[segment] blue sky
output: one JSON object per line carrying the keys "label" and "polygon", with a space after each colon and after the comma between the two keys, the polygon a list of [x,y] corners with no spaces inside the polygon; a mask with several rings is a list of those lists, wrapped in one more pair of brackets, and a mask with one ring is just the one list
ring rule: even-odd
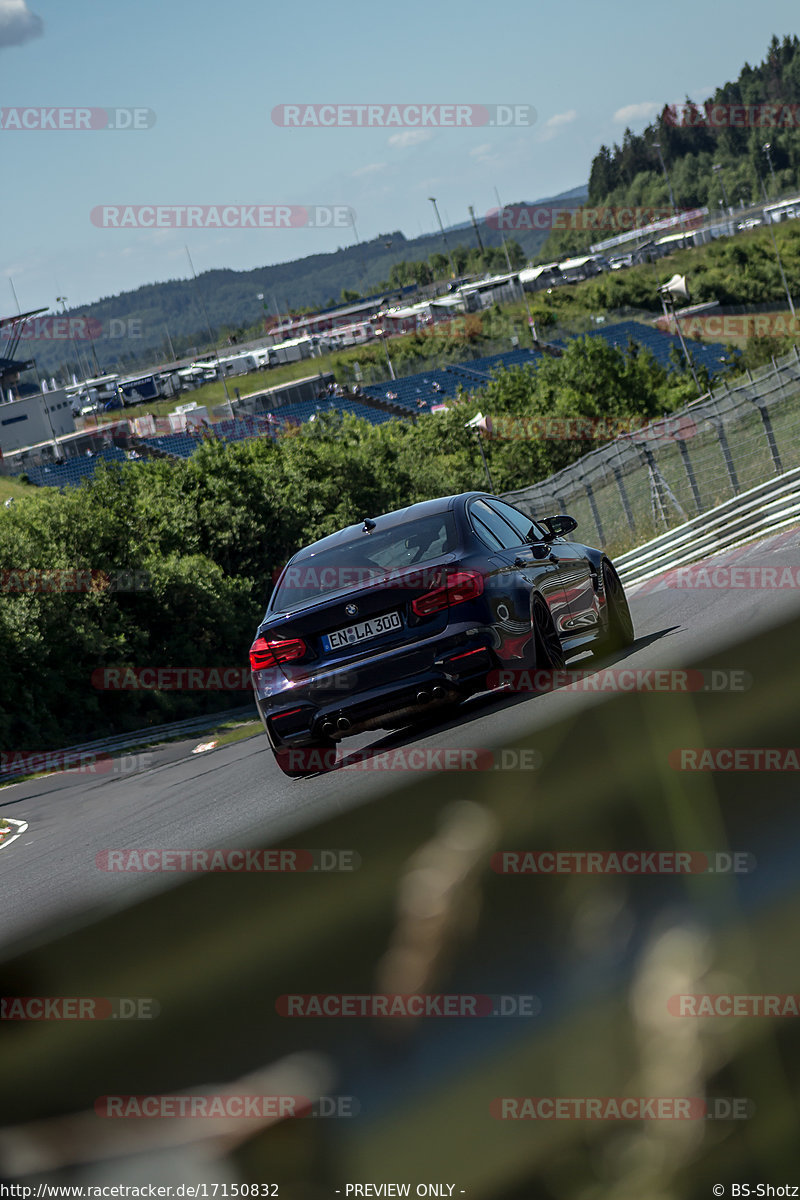
{"label": "blue sky", "polygon": [[[152,282],[188,276],[187,245],[198,273],[218,266],[245,269],[335,249],[354,240],[349,229],[113,229],[93,226],[89,215],[97,205],[350,205],[361,240],[400,228],[409,238],[435,229],[435,217],[428,197],[435,194],[445,224],[466,221],[468,204],[482,215],[495,205],[494,187],[506,203],[552,195],[585,182],[592,157],[601,144],[620,140],[626,124],[640,131],[663,102],[701,101],[717,86],[736,77],[743,62],[761,62],[771,36],[797,32],[797,0],[772,0],[768,6],[730,0],[725,6],[674,0],[668,6],[586,0],[545,4],[538,0],[493,5],[463,0],[416,6],[307,0],[299,5],[278,5],[257,0],[198,0],[186,5],[155,0],[0,0],[0,107],[16,109],[118,107],[154,110],[155,125],[138,131],[2,129],[0,315],[16,311],[8,278],[12,278],[23,309],[55,304],[55,296],[66,295],[70,307]],[[532,104],[538,116],[533,126],[425,129],[278,127],[270,116],[276,104]]]}

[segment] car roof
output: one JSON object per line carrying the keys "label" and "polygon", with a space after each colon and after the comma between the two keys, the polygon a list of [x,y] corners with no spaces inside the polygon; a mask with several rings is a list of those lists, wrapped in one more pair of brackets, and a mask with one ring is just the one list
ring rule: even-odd
{"label": "car roof", "polygon": [[471,498],[485,496],[489,494],[475,491],[457,494],[419,502],[375,517],[365,514],[359,521],[304,547],[295,554],[290,562],[325,551],[367,536],[363,531],[363,523],[366,518],[375,522],[376,530],[383,531],[401,527],[411,522],[454,510],[459,503],[464,504]]}

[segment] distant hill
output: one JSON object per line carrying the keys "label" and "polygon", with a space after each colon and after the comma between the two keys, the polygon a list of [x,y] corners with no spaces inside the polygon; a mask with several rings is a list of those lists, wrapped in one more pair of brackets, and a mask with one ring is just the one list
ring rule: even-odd
{"label": "distant hill", "polygon": [[[168,337],[177,356],[210,345],[209,325],[215,338],[224,343],[229,333],[253,328],[262,317],[257,296],[262,292],[271,313],[274,299],[282,313],[288,308],[321,307],[339,301],[343,288],[366,295],[378,291],[396,263],[423,260],[444,250],[440,233],[409,239],[398,230],[362,243],[327,253],[245,271],[215,269],[193,278],[149,284],[67,312],[67,316],[91,318],[92,328],[102,327],[103,337],[75,342],[25,341],[25,357],[35,357],[40,375],[60,375],[78,368],[78,373],[115,370],[129,371],[171,358]],[[451,250],[460,244],[473,248],[477,243],[471,221],[446,229]],[[586,185],[531,203],[574,207],[587,197]],[[547,235],[538,230],[513,234],[529,259],[537,255]],[[477,220],[484,246],[500,246],[500,232]],[[125,330],[129,336],[105,336]]]}

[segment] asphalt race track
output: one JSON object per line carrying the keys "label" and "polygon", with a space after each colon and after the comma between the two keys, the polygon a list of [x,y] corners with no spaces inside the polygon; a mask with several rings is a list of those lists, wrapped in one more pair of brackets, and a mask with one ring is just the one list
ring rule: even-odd
{"label": "asphalt race track", "polygon": [[[277,839],[409,781],[408,769],[370,769],[370,759],[304,780],[288,781],[276,767],[262,734],[206,753],[192,754],[203,736],[157,748],[130,773],[108,772],[98,775],[60,773],[0,790],[0,815],[28,826],[0,851],[4,916],[0,936],[4,951],[70,917],[80,924],[101,906],[126,904],[143,891],[172,886],[186,877],[180,873],[113,873],[98,868],[96,856],[107,849],[173,849],[246,848]],[[713,586],[674,587],[655,580],[632,592],[631,601],[637,636],[636,645],[604,666],[679,669],[699,657],[731,645],[730,670],[737,670],[735,644],[740,637],[800,615],[800,530],[794,529],[706,561],[706,567],[737,567],[727,586],[724,572]],[[366,734],[343,742],[339,761],[357,751],[483,749],[539,728],[599,701],[592,693],[560,690],[538,696],[491,693],[464,704],[457,719],[412,732]],[[794,586],[741,586],[752,567],[793,567]],[[594,668],[594,659],[587,654],[570,662],[571,668]],[[536,786],[536,770],[530,770],[531,788]],[[497,770],[497,787],[502,786],[503,770]]]}

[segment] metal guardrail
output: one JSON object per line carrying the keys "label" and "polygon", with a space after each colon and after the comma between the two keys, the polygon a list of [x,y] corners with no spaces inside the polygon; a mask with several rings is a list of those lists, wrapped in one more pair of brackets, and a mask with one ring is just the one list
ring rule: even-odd
{"label": "metal guardrail", "polygon": [[627,588],[642,583],[665,571],[698,561],[710,554],[734,547],[759,535],[800,522],[800,469],[796,469],[756,487],[692,520],[615,559],[620,575]]}
{"label": "metal guardrail", "polygon": [[8,782],[18,777],[36,773],[39,768],[31,764],[39,758],[67,769],[70,763],[85,762],[93,756],[109,755],[133,747],[169,739],[215,727],[240,717],[244,718],[258,716],[253,704],[181,721],[148,727],[124,735],[120,735],[59,749],[27,753],[21,765],[6,767],[0,766],[0,782]]}
{"label": "metal guardrail", "polygon": [[725,382],[707,395],[643,429],[617,438],[536,484],[505,493],[504,497],[534,517],[555,512],[568,512],[580,521],[581,540],[607,546],[616,559],[631,547],[651,542],[667,531],[693,522],[731,499],[738,500],[768,480],[778,481],[800,466],[800,354],[796,346],[791,353],[730,386]]}

